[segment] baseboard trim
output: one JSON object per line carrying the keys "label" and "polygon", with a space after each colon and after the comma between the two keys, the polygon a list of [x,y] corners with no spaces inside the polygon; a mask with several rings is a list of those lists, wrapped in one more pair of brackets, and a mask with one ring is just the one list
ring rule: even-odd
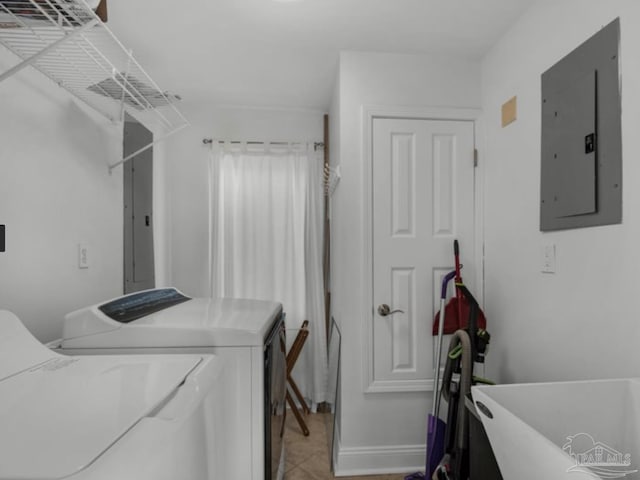
{"label": "baseboard trim", "polygon": [[381,474],[409,473],[419,471],[424,471],[425,465],[425,445],[376,446],[364,447],[344,447],[338,442],[338,449],[335,470],[336,477]]}

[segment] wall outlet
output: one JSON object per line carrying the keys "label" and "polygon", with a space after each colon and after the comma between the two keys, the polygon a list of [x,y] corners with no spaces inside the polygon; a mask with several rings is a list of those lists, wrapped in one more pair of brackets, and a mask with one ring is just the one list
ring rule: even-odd
{"label": "wall outlet", "polygon": [[85,269],[89,268],[89,247],[85,244],[78,244],[78,269]]}
{"label": "wall outlet", "polygon": [[554,243],[549,245],[545,245],[542,249],[542,262],[541,271],[544,273],[556,273],[556,247]]}

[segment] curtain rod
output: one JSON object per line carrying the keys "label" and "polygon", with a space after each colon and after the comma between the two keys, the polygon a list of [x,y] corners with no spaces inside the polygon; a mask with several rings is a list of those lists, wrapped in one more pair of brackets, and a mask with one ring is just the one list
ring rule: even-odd
{"label": "curtain rod", "polygon": [[[297,145],[303,144],[308,142],[279,142],[257,141],[245,141],[247,142],[239,141],[228,141],[220,140],[216,142],[219,144],[229,143],[234,144],[240,144],[244,143],[250,145],[260,145],[264,144],[279,145],[288,145],[292,144]],[[324,148],[325,144],[322,142],[313,142],[314,148],[316,150],[320,148]],[[202,143],[206,145],[210,145],[214,143],[214,140],[210,138],[203,138]]]}

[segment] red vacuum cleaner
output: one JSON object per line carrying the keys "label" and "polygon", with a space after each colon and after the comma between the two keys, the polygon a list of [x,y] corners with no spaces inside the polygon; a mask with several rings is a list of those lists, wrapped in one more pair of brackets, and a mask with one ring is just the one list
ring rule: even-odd
{"label": "red vacuum cleaner", "polygon": [[[461,273],[462,266],[459,260],[459,245],[457,240],[454,240],[454,250],[456,294],[449,302],[446,307],[443,324],[444,324],[443,333],[446,335],[451,334],[460,329],[464,329],[468,328],[467,321],[469,317],[471,306],[468,298],[461,294],[459,285],[463,284]],[[478,328],[482,329],[486,329],[486,319],[483,312],[479,309],[477,321]],[[441,313],[437,313],[435,318],[431,335],[436,336],[439,330]]]}
{"label": "red vacuum cleaner", "polygon": [[[475,363],[484,363],[485,356],[490,339],[490,336],[486,329],[486,321],[478,303],[458,274],[456,278],[456,291],[458,319],[462,319],[462,315],[466,315],[465,327],[453,332],[444,371],[441,392],[448,405],[448,409],[444,447],[445,453],[431,478],[437,480],[465,480],[469,478],[470,451],[469,446],[468,410],[465,405],[466,399],[470,398],[471,386],[477,383],[492,383],[473,375]],[[456,259],[456,271],[460,272],[458,242],[454,242],[454,252]],[[443,325],[448,321],[446,312]],[[481,324],[480,319],[485,320]]]}

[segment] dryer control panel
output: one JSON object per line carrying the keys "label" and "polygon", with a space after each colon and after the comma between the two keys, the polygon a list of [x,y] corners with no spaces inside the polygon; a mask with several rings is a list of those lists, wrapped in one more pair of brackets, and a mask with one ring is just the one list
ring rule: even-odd
{"label": "dryer control panel", "polygon": [[178,292],[175,288],[164,288],[143,291],[124,296],[110,301],[98,307],[100,311],[110,318],[121,323],[127,323],[192,299]]}

